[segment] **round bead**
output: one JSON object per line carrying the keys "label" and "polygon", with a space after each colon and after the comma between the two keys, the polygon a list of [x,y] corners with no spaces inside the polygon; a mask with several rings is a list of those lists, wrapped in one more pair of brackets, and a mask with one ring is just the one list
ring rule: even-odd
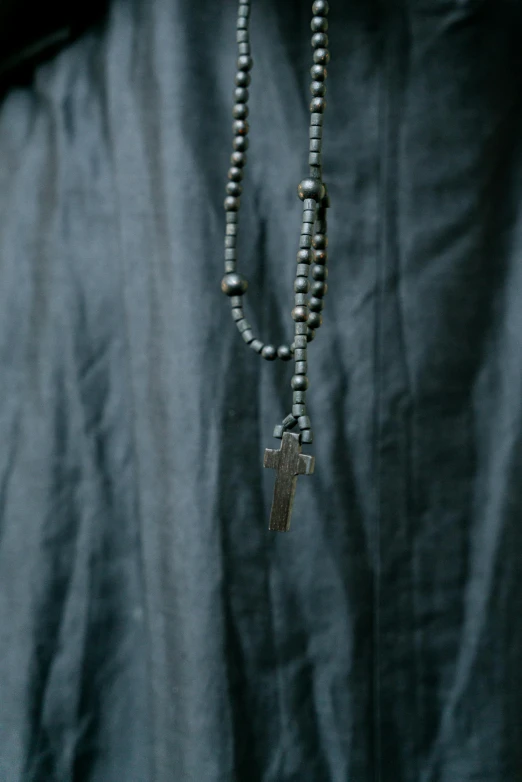
{"label": "round bead", "polygon": [[276,348],[272,345],[265,345],[261,352],[261,356],[268,361],[272,361],[276,359],[277,355]]}
{"label": "round bead", "polygon": [[301,248],[297,253],[297,263],[308,264],[310,263],[310,250],[305,248]]}
{"label": "round bead", "polygon": [[319,328],[322,324],[322,316],[317,312],[312,312],[308,315],[307,324],[311,329],[315,329]]}
{"label": "round bead", "polygon": [[319,265],[314,265],[312,268],[312,276],[314,280],[319,281],[326,281],[328,274],[328,270],[325,266]]}
{"label": "round bead", "polygon": [[228,172],[228,177],[231,181],[238,182],[242,180],[243,176],[243,172],[241,168],[239,167],[231,167]]}
{"label": "round bead", "polygon": [[298,190],[298,195],[301,200],[309,199],[313,199],[318,202],[323,197],[324,189],[323,185],[318,179],[310,178],[306,178],[299,183]]}
{"label": "round bead", "polygon": [[236,196],[240,196],[242,192],[242,188],[240,184],[236,181],[229,181],[226,186],[226,191],[229,195]]}
{"label": "round bead", "polygon": [[314,97],[310,104],[310,113],[323,113],[326,107],[326,100],[322,97]]}
{"label": "round bead", "polygon": [[327,70],[323,65],[316,63],[312,67],[310,72],[313,80],[322,81],[326,80],[327,76]]}
{"label": "round bead", "polygon": [[237,151],[247,151],[249,144],[248,139],[244,136],[239,135],[234,137],[233,142],[233,148]]}
{"label": "round bead", "polygon": [[294,289],[295,293],[308,293],[310,287],[310,283],[306,277],[296,277],[294,284]]}
{"label": "round bead", "polygon": [[225,211],[238,211],[240,207],[240,200],[238,197],[230,196],[225,197],[224,205]]}
{"label": "round bead", "polygon": [[292,317],[295,322],[304,322],[307,320],[308,312],[308,307],[301,305],[297,305],[292,311]]}
{"label": "round bead", "polygon": [[234,99],[236,103],[246,103],[249,98],[249,90],[245,87],[237,87],[234,91]]}
{"label": "round bead", "polygon": [[326,87],[324,82],[317,81],[313,81],[310,86],[310,90],[311,94],[315,97],[324,97],[326,91]]}
{"label": "round bead", "polygon": [[327,283],[320,281],[314,282],[311,288],[312,295],[317,298],[321,298],[326,295],[328,288]]}
{"label": "round bead", "polygon": [[248,87],[251,81],[251,75],[246,71],[241,70],[236,73],[235,80],[237,86],[245,88]]}
{"label": "round bead", "polygon": [[249,112],[248,106],[244,103],[236,103],[233,108],[233,117],[236,119],[244,119],[248,116]]}
{"label": "round bead", "polygon": [[308,328],[307,333],[307,341],[309,342],[313,341],[316,335],[316,333],[313,328]]}
{"label": "round bead", "polygon": [[229,273],[224,276],[221,283],[221,289],[224,294],[231,297],[234,296],[242,296],[247,290],[248,286],[248,282],[243,275],[233,272],[235,273]]}
{"label": "round bead", "polygon": [[311,21],[311,28],[314,33],[319,32],[326,32],[328,29],[328,20],[323,16],[314,16]]}
{"label": "round bead", "polygon": [[329,43],[328,36],[323,32],[317,32],[312,36],[311,43],[313,48],[327,48]]}
{"label": "round bead", "polygon": [[[233,132],[235,135],[246,136],[249,130],[249,125],[247,121],[243,120],[235,120],[233,124]],[[321,99],[315,99],[318,100],[323,100]]]}
{"label": "round bead", "polygon": [[231,158],[231,162],[233,166],[238,167],[242,167],[246,165],[247,157],[245,152],[237,150],[232,153]]}
{"label": "round bead", "polygon": [[313,245],[315,249],[320,250],[324,250],[327,246],[327,237],[323,234],[316,234],[313,238]]}
{"label": "round bead", "polygon": [[316,64],[325,65],[329,64],[330,56],[328,50],[324,48],[319,48],[315,50],[313,57]]}
{"label": "round bead", "polygon": [[324,250],[315,250],[314,254],[315,262],[319,265],[326,265],[328,259],[327,252]]}
{"label": "round bead", "polygon": [[250,70],[253,65],[253,61],[251,56],[247,55],[239,55],[237,62],[238,70],[241,72],[245,72]]}
{"label": "round bead", "polygon": [[309,301],[308,305],[310,310],[313,312],[321,312],[324,306],[324,302],[322,298],[317,298],[312,296]]}
{"label": "round bead", "polygon": [[329,11],[329,5],[327,0],[315,0],[312,7],[312,13],[315,15],[319,15],[326,16]]}
{"label": "round bead", "polygon": [[282,345],[277,349],[277,354],[280,359],[284,361],[288,361],[292,358],[292,354],[290,348],[286,345]]}
{"label": "round bead", "polygon": [[294,391],[305,391],[308,389],[309,383],[308,379],[306,375],[293,375],[291,382],[291,386]]}

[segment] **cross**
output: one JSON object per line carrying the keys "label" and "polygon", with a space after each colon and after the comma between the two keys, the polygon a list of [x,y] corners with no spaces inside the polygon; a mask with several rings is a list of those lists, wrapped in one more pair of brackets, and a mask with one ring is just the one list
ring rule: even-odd
{"label": "cross", "polygon": [[264,467],[277,470],[274,493],[269,526],[269,530],[276,531],[288,531],[290,527],[290,521],[294,499],[297,479],[298,475],[303,474],[309,475],[314,472],[315,460],[313,456],[301,454],[300,435],[288,432],[284,432],[280,450],[266,449],[264,457]]}

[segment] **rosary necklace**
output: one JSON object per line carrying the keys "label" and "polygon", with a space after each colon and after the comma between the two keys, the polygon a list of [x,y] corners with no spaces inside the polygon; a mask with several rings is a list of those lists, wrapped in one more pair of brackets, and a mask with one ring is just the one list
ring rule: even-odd
{"label": "rosary necklace", "polygon": [[292,412],[274,429],[274,437],[282,441],[279,450],[265,449],[264,466],[276,470],[276,477],[269,529],[288,532],[298,475],[312,475],[315,464],[314,456],[302,454],[302,446],[313,443],[313,435],[306,407],[306,394],[309,384],[307,373],[307,346],[322,323],[321,313],[327,289],[327,231],[326,212],[329,200],[322,178],[322,130],[326,88],[327,66],[329,59],[327,29],[328,1],[322,0],[313,1],[311,22],[313,57],[311,90],[309,142],[309,176],[300,182],[297,193],[303,204],[303,210],[294,287],[295,299],[292,314],[295,334],[293,344],[276,347],[257,338],[245,316],[243,302],[248,286],[246,278],[237,271],[237,243],[241,185],[247,160],[248,138],[248,103],[252,64],[249,28],[251,0],[239,0],[237,23],[238,54],[233,107],[233,149],[224,204],[226,215],[225,256],[225,274],[220,287],[230,300],[232,317],[245,344],[267,361],[294,361],[294,374],[291,380],[293,395]]}

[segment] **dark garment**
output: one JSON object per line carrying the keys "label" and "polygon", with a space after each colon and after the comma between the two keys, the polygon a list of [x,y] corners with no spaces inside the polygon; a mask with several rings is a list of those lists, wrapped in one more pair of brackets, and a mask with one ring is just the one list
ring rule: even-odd
{"label": "dark garment", "polygon": [[[316,475],[300,479],[290,534],[267,533],[274,475],[262,467],[263,451],[291,402],[290,365],[263,363],[239,338],[221,294],[224,184],[231,146],[231,105],[235,52],[235,2],[208,0],[113,0],[106,20],[36,70],[32,85],[8,91],[0,107],[0,773],[1,782],[515,782],[522,779],[522,212],[522,5],[516,0],[331,1],[328,103],[324,136],[324,165],[330,196],[330,285],[323,326],[310,348],[310,411],[315,431]],[[256,0],[251,20],[255,65],[251,90],[251,138],[241,217],[240,268],[250,279],[248,318],[265,342],[291,339],[292,284],[301,212],[295,186],[307,171],[310,2]]]}

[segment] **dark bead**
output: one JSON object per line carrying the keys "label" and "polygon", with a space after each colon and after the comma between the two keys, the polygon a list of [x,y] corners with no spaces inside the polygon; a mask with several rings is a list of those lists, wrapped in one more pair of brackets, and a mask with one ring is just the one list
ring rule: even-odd
{"label": "dark bead", "polygon": [[314,312],[321,312],[324,306],[324,302],[322,298],[311,297],[308,304],[310,310]]}
{"label": "dark bead", "polygon": [[306,375],[293,375],[291,382],[291,386],[293,390],[298,391],[305,391],[308,389],[309,383],[308,379]]}
{"label": "dark bead", "polygon": [[251,81],[251,77],[249,73],[245,71],[240,70],[236,75],[235,80],[237,86],[245,88],[249,86]]}
{"label": "dark bead", "polygon": [[323,97],[326,92],[326,87],[324,82],[316,81],[311,82],[310,91],[314,97]]}
{"label": "dark bead", "polygon": [[246,165],[247,157],[245,152],[237,150],[232,153],[231,157],[231,161],[232,165],[238,167],[242,167]]}
{"label": "dark bead", "polygon": [[311,290],[313,297],[321,298],[326,295],[328,288],[327,283],[320,281],[313,283]]}
{"label": "dark bead", "polygon": [[298,251],[297,256],[297,262],[303,264],[301,263],[309,264],[310,262],[310,250],[303,248]]}
{"label": "dark bead", "polygon": [[293,394],[293,403],[296,404],[302,404],[304,405],[306,401],[306,396],[305,392],[301,391],[294,391]]}
{"label": "dark bead", "polygon": [[326,105],[326,100],[322,97],[314,97],[310,104],[310,111],[313,113],[321,113],[325,111]]}
{"label": "dark bead", "polygon": [[305,430],[301,432],[301,443],[304,444],[312,444],[313,442],[313,435],[312,430]]}
{"label": "dark bead", "polygon": [[328,270],[325,266],[317,265],[312,266],[312,276],[314,280],[319,281],[326,281],[328,274]]}
{"label": "dark bead", "polygon": [[297,418],[298,418],[306,413],[306,405],[304,404],[294,404],[292,407],[292,415]]}
{"label": "dark bead", "polygon": [[244,319],[244,313],[243,308],[240,307],[236,308],[232,308],[231,313],[232,313],[232,317],[235,322],[237,322]]}
{"label": "dark bead", "polygon": [[306,322],[296,322],[295,325],[295,333],[296,337],[299,336],[306,335],[307,331],[307,326]]}
{"label": "dark bead", "polygon": [[292,311],[292,317],[295,322],[304,322],[307,320],[308,310],[306,306],[300,306],[302,305],[294,307]]}
{"label": "dark bead", "polygon": [[311,29],[314,33],[321,32],[325,33],[328,29],[328,20],[323,16],[314,16],[311,21]]}
{"label": "dark bead", "polygon": [[307,295],[304,293],[296,293],[295,296],[295,305],[298,306],[305,306],[307,303]]}
{"label": "dark bead", "polygon": [[298,349],[302,349],[306,348],[306,336],[296,336],[294,340],[294,352]]}
{"label": "dark bead", "polygon": [[310,312],[307,321],[308,325],[311,329],[315,329],[319,328],[322,324],[322,316],[317,312]]}
{"label": "dark bead", "polygon": [[323,197],[324,191],[322,183],[318,180],[313,178],[306,178],[299,183],[298,190],[298,195],[301,200],[309,199],[313,199],[318,202]]}
{"label": "dark bead", "polygon": [[241,334],[245,332],[246,331],[251,329],[251,327],[249,323],[246,319],[241,319],[243,320],[237,321],[236,325],[238,329]]}
{"label": "dark bead", "polygon": [[226,196],[224,203],[224,207],[226,211],[238,211],[240,207],[240,199],[236,197],[232,196]]}
{"label": "dark bead", "polygon": [[294,284],[294,289],[295,293],[302,293],[307,294],[310,288],[310,283],[306,277],[296,277]]}
{"label": "dark bead", "polygon": [[310,139],[309,146],[309,147],[310,152],[315,152],[320,153],[321,151],[322,143],[322,139]]}
{"label": "dark bead", "polygon": [[328,35],[323,32],[317,32],[312,36],[311,43],[313,48],[327,48],[329,43]]}
{"label": "dark bead", "polygon": [[264,344],[261,340],[257,339],[254,339],[250,344],[250,348],[254,350],[256,352],[260,354],[264,346]]}
{"label": "dark bead", "polygon": [[295,370],[294,370],[296,375],[306,375],[307,369],[307,362],[305,361],[297,361],[295,365]]}
{"label": "dark bead", "polygon": [[300,238],[299,245],[301,249],[306,249],[311,248],[312,243],[312,239],[311,235],[301,235]]}
{"label": "dark bead", "polygon": [[230,304],[232,309],[236,308],[240,308],[243,306],[243,302],[242,295],[235,295],[237,296],[232,296],[230,299]]}
{"label": "dark bead", "polygon": [[249,92],[247,88],[243,87],[237,87],[234,91],[234,99],[236,103],[246,103],[249,98]]}
{"label": "dark bead", "polygon": [[314,253],[315,262],[319,265],[324,265],[327,263],[328,257],[326,250],[316,250]]}
{"label": "dark bead", "polygon": [[247,151],[249,144],[248,138],[244,136],[239,135],[234,137],[233,142],[233,148],[237,151]]}
{"label": "dark bead", "polygon": [[315,249],[322,250],[327,247],[327,237],[323,234],[316,234],[313,239],[313,245]]}
{"label": "dark bead", "polygon": [[253,332],[249,327],[248,329],[244,330],[241,335],[246,344],[249,345],[254,341],[254,336]]}
{"label": "dark bead", "polygon": [[325,65],[329,64],[330,56],[328,50],[324,48],[320,48],[315,50],[313,57],[316,64]]}
{"label": "dark bead", "polygon": [[314,340],[316,334],[314,330],[312,328],[308,328],[307,335],[307,341],[310,342]]}
{"label": "dark bead", "polygon": [[248,116],[249,112],[248,106],[244,103],[236,103],[233,108],[233,117],[236,119],[244,119]]}
{"label": "dark bead", "polygon": [[224,276],[221,283],[221,291],[228,296],[241,296],[247,291],[248,283],[246,279],[240,273],[229,273]]}
{"label": "dark bead", "polygon": [[273,434],[274,438],[278,439],[282,439],[284,432],[284,427],[281,425],[276,425]]}
{"label": "dark bead", "polygon": [[292,354],[290,348],[286,345],[280,345],[277,351],[278,358],[284,361],[288,361],[292,358]]}
{"label": "dark bead", "polygon": [[296,361],[306,361],[307,359],[307,349],[305,348],[296,348],[294,351],[294,357]]}
{"label": "dark bead", "polygon": [[309,262],[308,260],[307,264],[299,263],[296,268],[296,277],[307,277],[309,274]]}
{"label": "dark bead", "polygon": [[322,125],[323,121],[323,114],[320,112],[316,112],[311,114],[310,123],[312,126],[317,125]]}
{"label": "dark bead", "polygon": [[329,10],[329,5],[327,0],[315,0],[312,7],[312,13],[315,15],[320,15],[324,16],[328,14]]}
{"label": "dark bead", "polygon": [[[247,121],[243,120],[235,120],[233,123],[233,133],[237,136],[246,136],[249,130],[249,125]],[[324,100],[322,99],[313,99],[316,100]]]}
{"label": "dark bead", "polygon": [[235,181],[229,181],[226,186],[226,190],[229,195],[236,196],[240,196],[242,192],[242,188],[240,184]]}
{"label": "dark bead", "polygon": [[246,17],[242,17],[240,16],[237,20],[236,26],[238,30],[248,30],[248,20]]}
{"label": "dark bead", "polygon": [[322,81],[326,80],[327,76],[327,72],[326,68],[322,65],[316,62],[312,67],[310,72],[313,80]]}
{"label": "dark bead", "polygon": [[276,348],[272,345],[265,345],[261,352],[261,356],[268,361],[272,361],[276,359],[277,355]]}
{"label": "dark bead", "polygon": [[297,419],[293,414],[289,414],[291,415],[286,416],[282,423],[284,428],[287,429],[291,429],[295,427],[297,423]]}
{"label": "dark bead", "polygon": [[237,182],[241,181],[243,177],[243,172],[241,168],[237,167],[231,167],[229,170],[228,174],[228,178],[232,181]]}
{"label": "dark bead", "polygon": [[249,71],[253,65],[253,61],[251,56],[247,55],[240,55],[237,61],[237,65],[240,72]]}
{"label": "dark bead", "polygon": [[308,430],[311,428],[311,424],[310,419],[309,417],[305,415],[301,415],[298,419],[298,424],[300,429],[303,430]]}

